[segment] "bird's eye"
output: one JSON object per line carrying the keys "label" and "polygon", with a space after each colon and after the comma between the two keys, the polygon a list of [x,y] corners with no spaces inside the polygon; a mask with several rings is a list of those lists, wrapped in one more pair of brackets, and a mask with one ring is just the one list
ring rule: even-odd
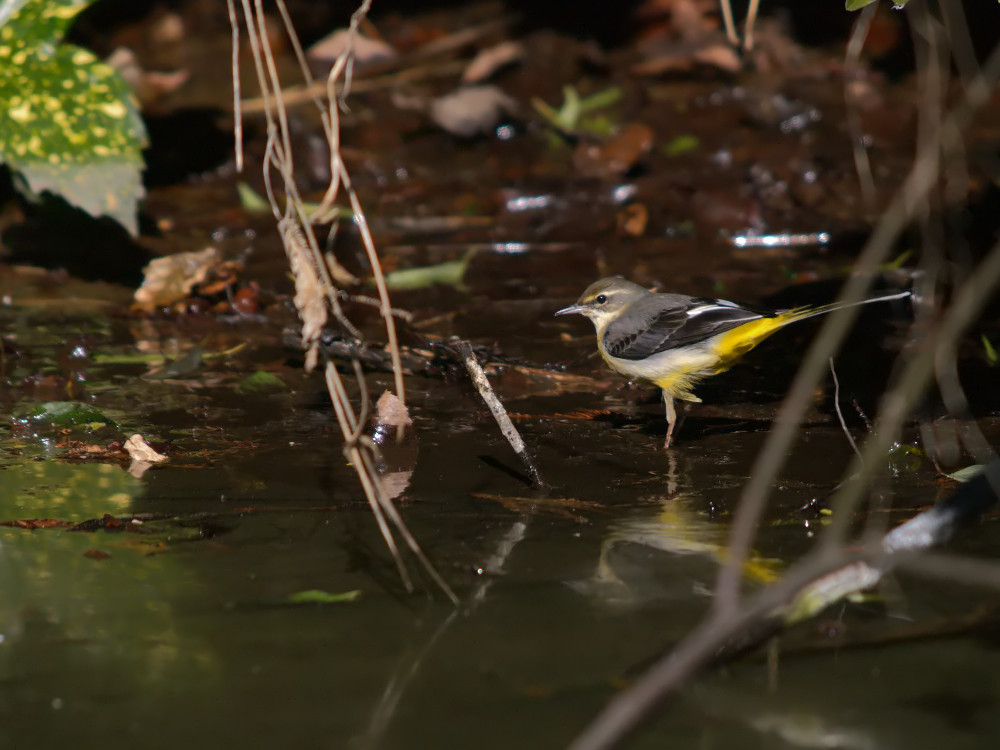
{"label": "bird's eye", "polygon": [[607,301],[607,296],[603,294],[599,294],[595,299],[596,304],[605,304]]}

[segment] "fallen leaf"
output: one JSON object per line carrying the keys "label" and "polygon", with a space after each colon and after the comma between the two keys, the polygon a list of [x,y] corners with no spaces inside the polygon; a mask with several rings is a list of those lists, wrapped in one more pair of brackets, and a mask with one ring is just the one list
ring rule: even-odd
{"label": "fallen leaf", "polygon": [[237,384],[236,388],[238,392],[248,394],[252,393],[261,394],[272,393],[287,390],[288,386],[280,378],[273,374],[263,370],[258,370],[253,373],[241,379]]}
{"label": "fallen leaf", "polygon": [[0,526],[25,529],[30,530],[68,527],[75,525],[71,522],[54,519],[20,519],[18,520],[0,522]]}
{"label": "fallen leaf", "polygon": [[295,605],[310,604],[330,604],[351,602],[357,599],[361,594],[361,590],[356,590],[358,589],[339,593],[331,593],[320,590],[306,590],[293,593],[287,597],[287,603]]}
{"label": "fallen leaf", "polygon": [[618,231],[620,235],[631,237],[639,237],[643,235],[646,229],[648,223],[649,215],[648,209],[644,204],[636,203],[627,206],[620,211],[617,216]]}
{"label": "fallen leaf", "polygon": [[370,38],[358,33],[353,33],[348,29],[339,29],[311,46],[306,52],[306,56],[310,62],[332,64],[347,50],[349,46],[353,46],[354,66],[360,67],[393,59],[398,56],[396,50],[383,40]]}
{"label": "fallen leaf", "polygon": [[463,73],[462,80],[465,84],[479,83],[491,77],[501,69],[524,60],[526,52],[524,45],[519,42],[507,40],[492,47],[481,50],[470,63]]}
{"label": "fallen leaf", "polygon": [[718,43],[698,49],[693,53],[693,59],[700,64],[710,66],[731,73],[737,73],[742,68],[742,61],[734,48],[727,43]]}
{"label": "fallen leaf", "polygon": [[412,420],[405,405],[393,392],[386,390],[378,400],[376,407],[376,422],[379,427],[385,426],[395,428],[401,426],[407,427],[412,425]]}
{"label": "fallen leaf", "polygon": [[65,401],[56,401],[39,404],[32,408],[26,418],[36,424],[46,424],[62,428],[85,427],[89,429],[97,429],[106,425],[117,429],[117,424],[91,405]]}
{"label": "fallen leaf", "polygon": [[159,453],[152,448],[140,434],[133,434],[125,443],[123,447],[134,461],[141,461],[155,463],[166,461],[167,457]]}
{"label": "fallen leaf", "polygon": [[651,150],[654,140],[654,134],[650,127],[641,123],[629,123],[618,134],[603,143],[594,144],[582,141],[574,154],[574,167],[584,175],[602,177],[616,177],[624,174],[635,165]]}
{"label": "fallen leaf", "polygon": [[497,87],[492,85],[462,87],[451,93],[433,100],[430,106],[430,115],[433,121],[447,131],[455,135],[468,138],[489,132],[506,116],[517,111],[517,102]]}
{"label": "fallen leaf", "polygon": [[110,66],[116,69],[135,94],[139,101],[144,105],[154,102],[166,96],[184,84],[190,76],[188,70],[182,70],[167,72],[143,70],[132,50],[120,46],[104,61]]}
{"label": "fallen leaf", "polygon": [[948,478],[960,482],[966,482],[974,478],[982,473],[985,467],[985,464],[974,464],[963,468],[955,472],[944,475]]}
{"label": "fallen leaf", "polygon": [[154,259],[144,268],[144,281],[134,296],[135,305],[148,312],[171,305],[185,298],[194,286],[200,283],[207,277],[210,270],[219,260],[218,252],[213,246],[200,251],[192,251]]}
{"label": "fallen leaf", "polygon": [[472,248],[460,259],[444,262],[436,265],[402,269],[398,269],[385,274],[384,280],[387,287],[393,290],[407,290],[427,288],[439,284],[452,286],[459,289],[464,288],[463,278],[476,251]]}
{"label": "fallen leaf", "polygon": [[382,481],[383,490],[390,499],[398,498],[408,488],[416,464],[419,451],[419,445],[413,423],[406,406],[395,394],[387,390],[382,394],[377,403],[371,431],[371,439],[380,448],[377,469]]}

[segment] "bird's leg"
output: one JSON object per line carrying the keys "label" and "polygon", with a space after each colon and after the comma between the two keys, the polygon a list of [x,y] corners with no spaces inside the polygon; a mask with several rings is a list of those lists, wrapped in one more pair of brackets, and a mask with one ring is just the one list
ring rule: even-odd
{"label": "bird's leg", "polygon": [[667,425],[667,431],[664,445],[664,449],[669,449],[671,445],[672,434],[676,423],[676,412],[674,402],[674,398],[665,390],[662,391],[665,406],[665,410]]}

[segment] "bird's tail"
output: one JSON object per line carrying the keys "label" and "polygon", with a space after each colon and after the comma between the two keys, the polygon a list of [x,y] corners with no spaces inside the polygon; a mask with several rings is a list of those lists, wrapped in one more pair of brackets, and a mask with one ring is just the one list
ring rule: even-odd
{"label": "bird's tail", "polygon": [[911,296],[910,290],[898,293],[871,298],[852,303],[842,303],[836,302],[815,307],[809,306],[787,310],[776,314],[777,318],[785,324],[832,312],[843,308],[852,307],[907,298]]}
{"label": "bird's tail", "polygon": [[[713,351],[718,359],[713,368],[715,374],[726,370],[741,357],[771,335],[790,323],[831,312],[846,307],[850,307],[905,298],[911,296],[911,292],[907,291],[846,304],[837,302],[815,307],[809,306],[782,311],[766,316],[751,320],[713,339]],[[678,396],[691,400],[688,396]]]}

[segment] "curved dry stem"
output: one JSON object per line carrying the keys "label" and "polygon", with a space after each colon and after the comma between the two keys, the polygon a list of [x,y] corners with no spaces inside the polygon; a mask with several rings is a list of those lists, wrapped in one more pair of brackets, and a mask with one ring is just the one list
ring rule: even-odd
{"label": "curved dry stem", "polygon": [[856,442],[847,425],[842,412],[840,404],[840,386],[834,363],[834,357],[829,357],[829,367],[831,376],[834,386],[834,406],[838,421],[845,436],[855,455],[860,457],[860,452]]}
{"label": "curved dry stem", "polygon": [[[281,83],[272,50],[266,36],[263,0],[240,0],[261,93],[268,134],[263,165],[265,188],[296,282],[295,302],[302,319],[307,369],[315,365],[318,358],[318,341],[329,311],[353,336],[361,337],[341,308],[336,280],[320,244],[295,181],[290,131]],[[379,529],[408,591],[413,587],[397,541],[397,535],[451,601],[457,603],[457,598],[428,560],[382,486],[375,459],[376,448],[363,434],[367,420],[367,388],[358,362],[353,363],[361,396],[360,414],[356,413],[339,371],[328,361],[324,369],[327,387],[344,441],[344,452],[356,472]],[[401,402],[404,398],[403,372],[392,308],[371,233],[340,153],[339,119],[335,104],[327,109],[318,96],[314,96],[331,150],[331,181],[323,202],[331,207],[341,187],[348,193],[379,293],[379,301],[394,370],[396,392]],[[278,8],[305,81],[313,83],[306,59],[283,1],[278,0]],[[334,88],[341,76],[351,77],[352,44],[338,60],[326,84]],[[369,8],[371,0],[365,0],[352,17],[351,30],[356,33]],[[240,38],[234,0],[228,0],[234,40]],[[282,206],[275,187],[275,175],[280,179],[284,194]],[[239,76],[234,61],[234,75]]]}
{"label": "curved dry stem", "polygon": [[[828,360],[843,339],[857,309],[848,308],[830,316],[810,350],[780,410],[773,429],[754,466],[735,515],[727,560],[719,574],[715,603],[702,624],[627,690],[612,700],[571,746],[571,750],[599,750],[617,745],[667,696],[712,659],[731,637],[774,613],[807,585],[853,561],[865,561],[882,572],[898,562],[917,570],[920,558],[894,556],[870,547],[864,557],[850,554],[844,546],[853,512],[871,475],[897,431],[909,415],[914,402],[928,387],[937,357],[953,356],[955,343],[1000,284],[1000,243],[996,244],[953,297],[955,301],[938,325],[928,325],[893,387],[882,399],[877,426],[846,473],[851,476],[834,499],[834,523],[813,551],[787,571],[780,581],[742,600],[740,596],[740,575],[773,481],[785,461],[814,388]],[[878,263],[886,256],[903,229],[926,207],[925,200],[937,184],[943,163],[954,154],[955,135],[963,131],[975,111],[986,101],[1000,73],[1000,45],[989,57],[978,76],[967,84],[964,97],[937,128],[929,125],[910,173],[867,242],[840,298],[846,302],[858,301],[865,293]],[[996,568],[951,561],[937,570],[950,570],[987,585],[997,585]],[[930,323],[930,310],[925,309],[921,316]]]}
{"label": "curved dry stem", "polygon": [[821,546],[838,547],[847,537],[853,517],[853,511],[859,502],[870,474],[865,465],[871,465],[887,452],[918,399],[925,393],[935,371],[935,363],[943,350],[947,355],[993,295],[1000,283],[1000,243],[997,243],[958,292],[954,301],[937,328],[920,342],[897,383],[882,398],[874,430],[865,444],[860,457],[854,461],[847,472],[851,475],[831,501],[833,516],[820,541]]}
{"label": "curved dry stem", "polygon": [[851,82],[859,77],[862,69],[860,56],[878,6],[876,2],[862,8],[854,24],[845,53],[845,76],[848,82],[845,88],[846,117],[856,171],[863,201],[871,211],[875,208],[877,192],[865,143],[858,103],[852,92]]}
{"label": "curved dry stem", "polygon": [[726,35],[729,42],[735,47],[739,45],[739,38],[736,31],[732,9],[730,0],[720,0],[720,6]]}
{"label": "curved dry stem", "polygon": [[[771,487],[798,433],[799,424],[811,401],[813,391],[824,371],[827,359],[838,349],[857,314],[857,308],[845,308],[829,315],[809,351],[777,415],[774,426],[757,459],[734,515],[727,562],[720,571],[713,609],[733,610],[738,603],[741,568],[748,554]],[[855,264],[855,273],[846,283],[840,299],[847,303],[859,301],[870,287],[872,276],[891,251],[893,244],[915,213],[921,201],[935,185],[940,174],[936,147],[931,155],[920,154],[903,185],[878,223]],[[965,97],[949,114],[946,123],[938,132],[947,132],[948,128],[964,130],[973,114],[987,99],[1000,73],[1000,45],[990,55],[980,77],[967,88]]]}
{"label": "curved dry stem", "polygon": [[236,168],[237,173],[242,173],[244,165],[243,136],[242,113],[241,107],[242,97],[240,74],[240,35],[239,24],[234,0],[227,0],[227,11],[231,29],[231,43],[232,47],[231,62],[231,69],[233,85],[233,98],[235,154]]}
{"label": "curved dry stem", "polygon": [[760,4],[760,0],[750,0],[747,14],[744,25],[744,37],[743,46],[746,51],[751,51],[754,46],[754,29]]}
{"label": "curved dry stem", "polygon": [[580,736],[569,746],[569,750],[606,750],[617,745],[644,720],[667,695],[681,685],[714,657],[719,648],[753,622],[772,613],[795,598],[796,594],[811,583],[857,559],[857,555],[847,554],[835,555],[821,554],[817,551],[809,555],[787,571],[781,580],[753,595],[745,605],[731,615],[714,613],[667,655],[663,657],[628,689],[610,702]]}

